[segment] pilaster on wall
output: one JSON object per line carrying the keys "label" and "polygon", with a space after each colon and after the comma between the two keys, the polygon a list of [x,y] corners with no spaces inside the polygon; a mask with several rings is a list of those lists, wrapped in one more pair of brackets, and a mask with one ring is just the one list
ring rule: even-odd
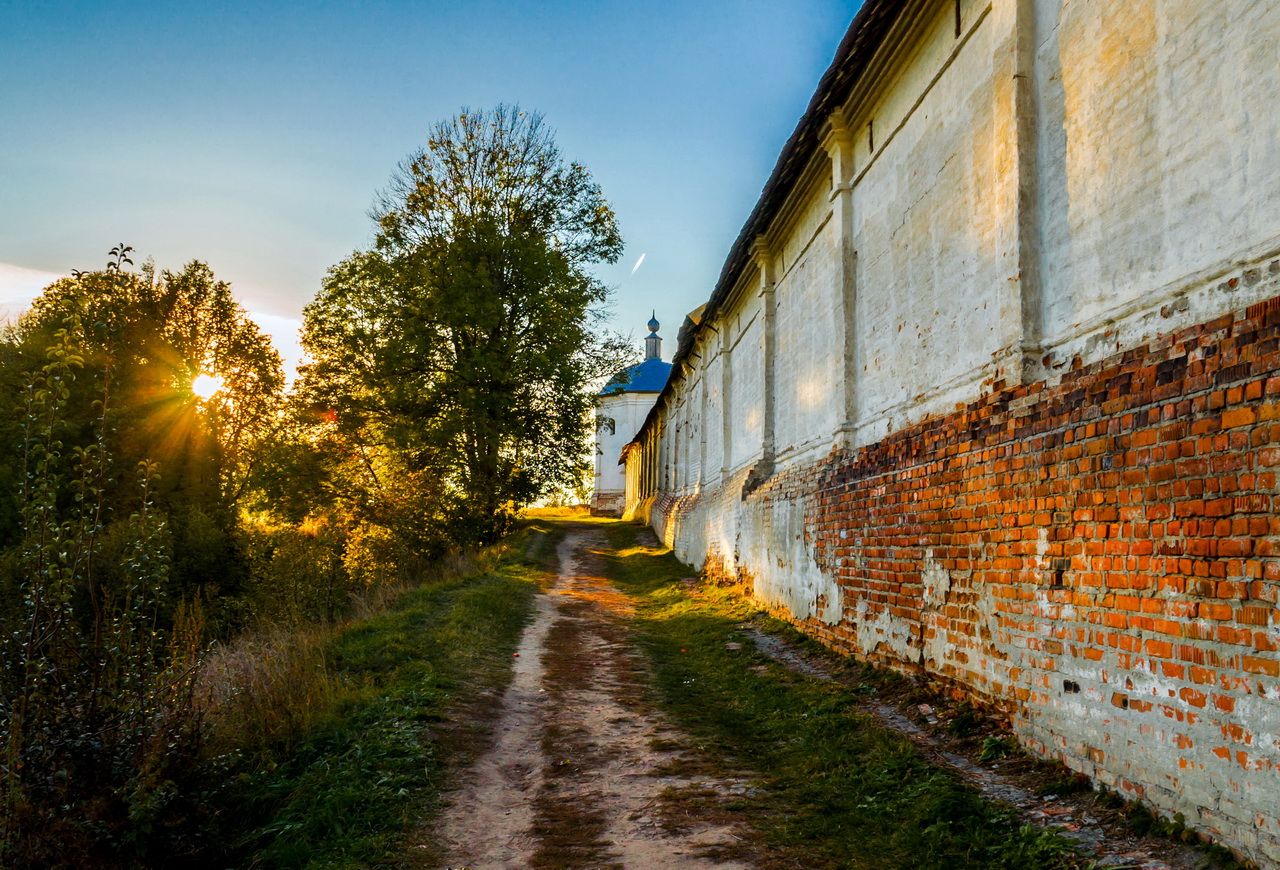
{"label": "pilaster on wall", "polygon": [[734,421],[730,404],[732,392],[732,368],[731,364],[732,340],[729,327],[729,323],[726,321],[720,324],[719,335],[719,357],[721,372],[721,422],[722,426],[721,463],[721,482],[727,480],[731,472],[733,461],[732,454]]}
{"label": "pilaster on wall", "polygon": [[1042,245],[1039,210],[1040,206],[1038,117],[1039,113],[1035,66],[1038,31],[1035,0],[1017,0],[1014,5],[1013,88],[1015,123],[1014,127],[1017,176],[1017,227],[1019,268],[1017,284],[1019,290],[1021,333],[1018,340],[1021,383],[1029,384],[1043,377],[1043,320],[1041,271]]}
{"label": "pilaster on wall", "polygon": [[699,489],[711,485],[711,475],[708,469],[708,428],[705,424],[708,414],[708,394],[706,368],[704,363],[699,360],[698,365],[701,370],[698,375],[698,382],[699,424],[698,428],[699,442],[699,454],[698,477],[696,484]]}
{"label": "pilaster on wall", "polygon": [[855,227],[854,198],[854,145],[852,132],[842,111],[836,111],[829,116],[824,127],[821,144],[831,158],[832,176],[831,201],[839,239],[839,256],[837,264],[841,315],[839,327],[842,341],[843,358],[841,400],[842,411],[837,436],[847,447],[857,420],[856,398],[856,253],[853,246]]}
{"label": "pilaster on wall", "polygon": [[764,237],[760,235],[753,243],[751,252],[758,269],[759,283],[758,293],[764,318],[762,350],[763,358],[763,400],[762,457],[765,463],[771,463],[776,455],[776,353],[777,349],[776,324],[776,255]]}

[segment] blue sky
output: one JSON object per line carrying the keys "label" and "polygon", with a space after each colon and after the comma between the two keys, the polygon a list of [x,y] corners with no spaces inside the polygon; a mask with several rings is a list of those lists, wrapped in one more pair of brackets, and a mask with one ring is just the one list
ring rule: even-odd
{"label": "blue sky", "polygon": [[240,299],[283,344],[328,267],[370,240],[369,207],[400,159],[424,143],[429,126],[461,109],[509,102],[544,113],[567,157],[588,165],[616,210],[627,246],[622,262],[599,272],[617,290],[613,325],[639,338],[654,307],[672,339],[680,316],[707,298],[725,257],[861,0],[688,0],[684,2],[508,2],[204,3],[0,2],[0,309],[10,313],[52,275],[104,265],[108,248],[123,240],[169,269],[200,258],[233,284]]}

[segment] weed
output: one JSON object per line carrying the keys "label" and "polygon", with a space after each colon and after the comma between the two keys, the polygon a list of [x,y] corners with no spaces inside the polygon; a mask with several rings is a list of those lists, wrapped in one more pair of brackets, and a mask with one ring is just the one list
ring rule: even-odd
{"label": "weed", "polygon": [[1123,797],[1108,789],[1105,786],[1099,785],[1096,800],[1099,806],[1109,809],[1119,809],[1124,807],[1126,803]]}
{"label": "weed", "polygon": [[980,729],[984,723],[984,718],[981,713],[967,704],[962,704],[947,724],[946,728],[948,732],[957,737],[968,737]]}
{"label": "weed", "polygon": [[1008,757],[1019,753],[1019,747],[1016,739],[1008,735],[993,735],[984,739],[978,758],[980,762],[990,761]]}
{"label": "weed", "polygon": [[1043,761],[1036,764],[1045,775],[1045,780],[1035,788],[1035,793],[1040,796],[1068,794],[1092,790],[1093,786],[1089,778],[1066,767],[1063,763],[1056,761]]}

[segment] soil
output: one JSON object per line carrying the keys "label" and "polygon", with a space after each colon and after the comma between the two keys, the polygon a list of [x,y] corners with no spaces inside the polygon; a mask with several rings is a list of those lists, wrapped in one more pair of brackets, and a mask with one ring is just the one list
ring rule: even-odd
{"label": "soil", "polygon": [[437,838],[445,845],[448,868],[728,868],[751,868],[752,834],[724,804],[751,788],[749,780],[713,772],[687,740],[645,700],[651,680],[645,662],[635,648],[626,620],[635,611],[632,601],[604,580],[591,549],[603,542],[597,533],[583,527],[570,532],[560,544],[558,581],[537,601],[535,615],[517,649],[513,679],[500,702],[491,743],[480,755],[437,822]]}
{"label": "soil", "polygon": [[[730,772],[706,758],[647,700],[652,678],[630,635],[634,603],[603,578],[595,548],[603,545],[603,536],[588,526],[577,526],[560,543],[558,579],[541,597],[516,653],[513,680],[501,698],[492,695],[462,716],[451,749],[473,760],[431,831],[423,830],[421,839],[443,843],[447,870],[503,868],[762,868],[779,866],[742,814],[740,796],[754,793],[751,772]],[[1123,823],[1124,808],[1087,788],[1086,781],[1020,754],[983,761],[983,742],[1005,737],[998,724],[904,679],[897,690],[867,686],[857,665],[749,623],[738,626],[758,651],[800,675],[846,684],[881,725],[907,735],[934,763],[951,769],[990,799],[1013,805],[1027,823],[1056,830],[1077,840],[1098,866],[1134,870],[1205,870],[1216,866],[1204,853],[1166,838],[1137,836]],[[440,868],[435,850],[428,850],[410,866]],[[684,581],[690,594],[697,594],[698,579]]]}

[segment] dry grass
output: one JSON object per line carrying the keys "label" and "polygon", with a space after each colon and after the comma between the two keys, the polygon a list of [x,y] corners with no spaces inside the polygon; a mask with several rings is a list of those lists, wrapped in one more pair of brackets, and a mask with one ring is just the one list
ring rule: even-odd
{"label": "dry grass", "polygon": [[445,582],[461,576],[492,571],[507,551],[509,544],[502,543],[477,551],[471,551],[448,555],[429,560],[416,560],[400,568],[397,580],[370,587],[353,597],[350,612],[352,622],[366,620],[388,612],[409,592],[422,587]]}
{"label": "dry grass", "polygon": [[332,626],[283,627],[240,638],[232,643],[217,647],[209,657],[200,676],[196,695],[210,729],[210,747],[217,752],[236,750],[265,759],[286,751],[308,733],[317,719],[332,709],[341,687],[326,665],[326,653],[335,632]]}
{"label": "dry grass", "polygon": [[329,656],[335,638],[346,628],[390,613],[409,592],[464,576],[492,571],[506,550],[500,545],[477,552],[461,553],[414,565],[411,570],[401,570],[399,580],[369,588],[351,597],[348,622],[319,624],[281,623],[265,627],[214,649],[202,669],[197,688],[197,703],[209,726],[209,746],[215,753],[235,752],[264,763],[282,756],[314,730],[317,722],[330,715],[359,689],[346,683],[332,668]]}
{"label": "dry grass", "polygon": [[531,519],[571,519],[588,518],[592,515],[588,505],[572,505],[568,506],[541,507],[529,508],[522,512],[522,516]]}

